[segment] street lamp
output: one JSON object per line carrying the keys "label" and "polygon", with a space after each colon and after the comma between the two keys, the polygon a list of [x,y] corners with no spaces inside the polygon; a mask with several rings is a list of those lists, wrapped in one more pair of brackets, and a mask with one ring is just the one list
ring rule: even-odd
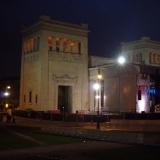
{"label": "street lamp", "polygon": [[98,80],[97,89],[98,93],[97,91],[98,95],[96,96],[98,103],[97,116],[97,129],[100,129],[100,117],[99,110],[99,106],[100,100],[99,102],[100,96],[100,80],[102,79],[102,75],[100,73],[100,67],[98,70],[98,75],[97,76]]}
{"label": "street lamp", "polygon": [[125,62],[125,58],[121,56],[121,57],[118,58],[118,63],[120,64],[124,64]]}
{"label": "street lamp", "polygon": [[[9,95],[8,89],[10,89],[10,86],[8,86],[7,85],[6,90],[4,94],[4,95],[6,98],[7,101],[7,98]],[[6,100],[6,102],[5,107],[8,108],[8,104]]]}

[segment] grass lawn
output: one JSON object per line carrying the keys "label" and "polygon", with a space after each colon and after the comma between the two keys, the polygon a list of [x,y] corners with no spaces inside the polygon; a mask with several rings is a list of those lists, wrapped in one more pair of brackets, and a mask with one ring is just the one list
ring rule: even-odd
{"label": "grass lawn", "polygon": [[33,147],[38,146],[38,145],[32,142],[20,137],[9,132],[4,130],[1,127],[0,130],[0,150],[9,149],[16,148],[20,148]]}
{"label": "grass lawn", "polygon": [[[38,141],[44,142],[46,144],[55,145],[59,144],[63,144],[76,143],[82,142],[86,139],[74,138],[68,137],[58,136],[47,134],[42,134],[38,132],[42,129],[40,128],[34,127],[18,126],[7,126],[7,128],[17,132],[33,138]],[[5,138],[4,140],[3,138],[3,144],[5,144],[5,142],[8,144],[7,142],[10,142],[10,139],[14,140],[12,141],[17,141],[18,144],[20,141],[18,136],[16,136],[12,133],[7,132],[3,130],[2,133],[0,129],[1,137],[5,137],[3,135],[9,134],[6,137],[9,137],[9,139]],[[1,142],[0,144],[2,144]]]}
{"label": "grass lawn", "polygon": [[[160,147],[142,146],[133,145],[133,146],[122,148],[118,148],[106,149],[90,151],[79,153],[82,157],[98,160],[136,160],[152,160],[150,159],[159,160],[160,158],[159,154],[160,152]],[[40,132],[40,128],[33,127],[15,126],[5,126],[9,129],[13,130],[17,132],[31,137],[35,139],[36,140],[43,142],[47,144],[57,145],[58,144],[77,143],[82,142],[83,144],[84,139],[75,138],[59,136],[43,134],[38,133],[39,130]],[[40,145],[23,138],[20,137],[12,133],[7,131],[0,127],[0,150],[9,149],[23,148],[30,147],[40,146]],[[32,157],[32,159],[37,160],[42,160],[47,159],[49,158],[37,157]],[[27,158],[24,160],[28,160]]]}

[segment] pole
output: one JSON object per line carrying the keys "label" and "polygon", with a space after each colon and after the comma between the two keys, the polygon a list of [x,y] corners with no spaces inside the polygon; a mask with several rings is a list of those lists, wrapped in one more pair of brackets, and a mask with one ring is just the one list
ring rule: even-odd
{"label": "pole", "polygon": [[[98,105],[97,118],[97,129],[100,129],[100,122],[99,109],[99,97],[100,99],[99,92],[99,88],[98,91]],[[99,78],[98,80],[98,85],[99,83]]]}

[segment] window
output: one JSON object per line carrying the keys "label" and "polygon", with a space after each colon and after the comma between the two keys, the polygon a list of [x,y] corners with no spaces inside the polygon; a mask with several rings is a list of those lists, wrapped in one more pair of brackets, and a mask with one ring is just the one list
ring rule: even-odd
{"label": "window", "polygon": [[59,51],[60,49],[60,38],[56,38],[56,51]]}
{"label": "window", "polygon": [[29,91],[29,103],[32,103],[32,91]]}
{"label": "window", "polygon": [[71,45],[70,43],[71,49],[71,53],[75,53],[74,52],[75,41],[71,41]]}
{"label": "window", "polygon": [[48,37],[48,51],[51,51],[52,49],[52,37]]}
{"label": "window", "polygon": [[30,42],[31,51],[32,53],[34,49],[33,48],[33,39],[31,39]]}
{"label": "window", "polygon": [[63,42],[63,52],[67,52],[67,39],[64,39]]}
{"label": "window", "polygon": [[130,58],[132,62],[133,60],[134,62],[134,54],[131,54]]}
{"label": "window", "polygon": [[139,61],[139,57],[137,53],[136,56],[136,61]]}
{"label": "window", "polygon": [[24,47],[24,53],[28,53],[33,52],[39,50],[39,37],[36,37],[38,38],[34,38],[26,41],[24,43],[23,49]]}
{"label": "window", "polygon": [[35,99],[35,103],[39,102],[38,101],[38,96],[36,94]]}
{"label": "window", "polygon": [[142,53],[139,53],[139,61],[142,62]]}
{"label": "window", "polygon": [[153,54],[153,62],[155,65],[155,60],[156,54]]}
{"label": "window", "polygon": [[81,42],[78,42],[78,54],[81,54]]}

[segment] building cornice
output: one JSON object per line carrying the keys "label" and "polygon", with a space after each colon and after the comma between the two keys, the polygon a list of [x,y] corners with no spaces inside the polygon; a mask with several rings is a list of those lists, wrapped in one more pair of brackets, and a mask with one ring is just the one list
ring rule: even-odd
{"label": "building cornice", "polygon": [[23,30],[21,32],[23,36],[28,34],[34,31],[41,30],[46,30],[58,32],[72,34],[76,35],[85,36],[87,37],[89,32],[88,27],[88,25],[86,24],[77,25],[63,22],[53,20],[49,19],[46,20],[45,17],[43,20],[43,18],[41,19],[40,17],[40,20],[32,24],[25,26]]}

